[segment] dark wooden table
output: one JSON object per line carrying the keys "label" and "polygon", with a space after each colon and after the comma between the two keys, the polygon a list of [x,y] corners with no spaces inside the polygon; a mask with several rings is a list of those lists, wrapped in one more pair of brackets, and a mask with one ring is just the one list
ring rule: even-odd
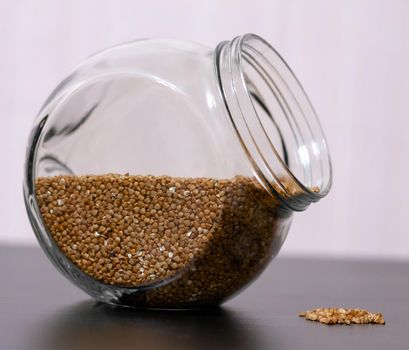
{"label": "dark wooden table", "polygon": [[[253,349],[344,349],[409,349],[409,263],[370,261],[340,261],[278,258],[252,286],[219,309],[197,312],[181,312],[147,311],[116,308],[94,302],[60,275],[38,248],[20,248],[0,245],[0,350],[11,349],[113,349],[179,349],[232,349],[236,350]],[[373,325],[329,326],[307,321],[297,316],[299,311],[316,307],[336,306],[359,307],[382,312],[387,322],[385,326]]]}

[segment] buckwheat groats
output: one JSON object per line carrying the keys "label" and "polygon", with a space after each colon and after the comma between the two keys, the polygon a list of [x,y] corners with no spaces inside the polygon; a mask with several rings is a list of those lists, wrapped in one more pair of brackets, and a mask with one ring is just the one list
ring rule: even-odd
{"label": "buckwheat groats", "polygon": [[186,307],[211,305],[219,303],[245,285],[263,269],[282,244],[291,213],[276,199],[249,177],[237,177],[230,179],[192,178],[178,178],[166,176],[141,176],[106,174],[100,175],[43,177],[36,180],[37,202],[44,222],[54,241],[71,262],[88,275],[105,284],[131,288],[145,287],[124,296],[126,304],[153,307]]}
{"label": "buckwheat groats", "polygon": [[356,308],[357,309],[337,308],[319,308],[300,313],[299,316],[311,321],[315,321],[326,324],[330,325],[339,324],[349,324],[353,323],[358,324],[366,324],[371,323],[384,325],[385,321],[381,313],[372,313],[362,309]]}

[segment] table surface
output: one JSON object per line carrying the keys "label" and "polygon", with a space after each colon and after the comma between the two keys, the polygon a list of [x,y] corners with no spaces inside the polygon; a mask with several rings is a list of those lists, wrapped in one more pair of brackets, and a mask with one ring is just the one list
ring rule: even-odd
{"label": "table surface", "polygon": [[[0,246],[0,350],[11,349],[145,349],[232,349],[236,350],[281,349],[409,349],[409,262],[322,260],[279,258],[275,260],[256,282],[239,295],[218,309],[203,311],[155,311],[118,308],[95,302],[60,275],[48,261],[39,248]],[[297,317],[299,311],[326,306],[359,307],[384,313],[386,326],[375,325],[327,326]]]}

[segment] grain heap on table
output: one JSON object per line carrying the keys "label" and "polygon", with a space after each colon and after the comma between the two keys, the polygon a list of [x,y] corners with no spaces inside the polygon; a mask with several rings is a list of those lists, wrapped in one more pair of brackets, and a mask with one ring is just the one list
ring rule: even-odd
{"label": "grain heap on table", "polygon": [[362,309],[332,308],[319,308],[300,313],[299,316],[311,321],[316,321],[322,323],[331,325],[336,324],[349,324],[353,323],[358,324],[366,324],[370,323],[379,324],[385,324],[385,322],[382,313],[372,313]]}

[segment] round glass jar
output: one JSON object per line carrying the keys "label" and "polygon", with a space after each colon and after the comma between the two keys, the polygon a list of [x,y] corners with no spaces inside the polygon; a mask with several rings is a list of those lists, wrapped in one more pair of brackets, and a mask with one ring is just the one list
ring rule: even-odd
{"label": "round glass jar", "polygon": [[188,42],[169,40],[141,40],[109,48],[86,59],[53,91],[38,114],[28,144],[25,167],[24,194],[28,215],[40,245],[57,268],[70,280],[90,295],[104,302],[137,307],[164,308],[196,308],[220,304],[254,280],[278,252],[287,234],[294,211],[301,211],[328,194],[332,180],[332,169],[324,135],[306,94],[288,66],[275,50],[259,36],[248,34],[220,44],[214,49]]}

